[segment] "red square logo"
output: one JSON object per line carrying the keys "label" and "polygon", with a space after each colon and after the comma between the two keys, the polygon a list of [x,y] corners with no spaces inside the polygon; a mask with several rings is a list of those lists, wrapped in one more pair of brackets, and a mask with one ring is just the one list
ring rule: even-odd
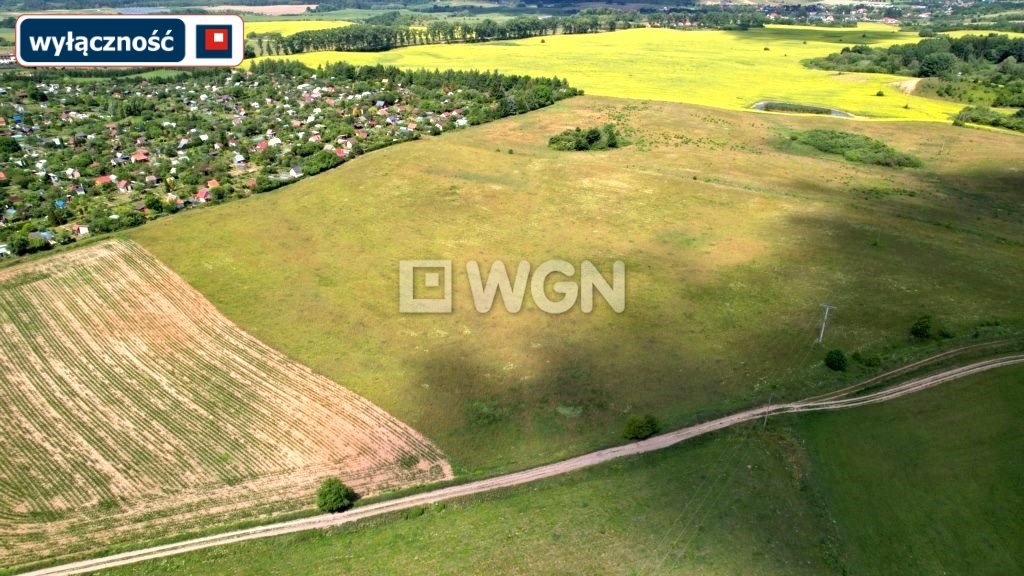
{"label": "red square logo", "polygon": [[230,49],[229,34],[230,28],[208,28],[204,30],[204,43],[203,48],[207,51],[226,51]]}

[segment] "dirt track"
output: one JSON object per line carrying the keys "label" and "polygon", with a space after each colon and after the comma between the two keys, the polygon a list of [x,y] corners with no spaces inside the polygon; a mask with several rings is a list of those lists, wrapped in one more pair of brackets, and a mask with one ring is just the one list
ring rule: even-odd
{"label": "dirt track", "polygon": [[650,438],[639,442],[598,451],[531,469],[360,507],[342,514],[319,516],[237,531],[38,570],[26,574],[34,576],[75,574],[123,565],[231,543],[307,530],[333,527],[392,512],[503,488],[511,487],[563,474],[623,457],[662,449],[694,437],[756,419],[779,414],[841,409],[888,401],[950,381],[1000,367],[1024,363],[1024,353],[979,362],[916,379],[869,394],[810,400],[766,406],[741,412]]}

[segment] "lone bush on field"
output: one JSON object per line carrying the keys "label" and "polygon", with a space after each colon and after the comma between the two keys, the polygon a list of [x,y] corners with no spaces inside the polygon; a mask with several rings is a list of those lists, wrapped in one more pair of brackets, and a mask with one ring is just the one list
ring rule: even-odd
{"label": "lone bush on field", "polygon": [[911,335],[916,339],[921,340],[926,340],[932,338],[932,320],[930,316],[923,316],[916,321],[912,326],[910,330]]}
{"label": "lone bush on field", "polygon": [[632,440],[641,440],[652,437],[660,431],[660,424],[654,416],[649,414],[642,416],[631,416],[627,422],[624,433],[625,438]]}
{"label": "lone bush on field", "polygon": [[592,127],[585,130],[578,127],[573,130],[567,130],[549,139],[549,147],[555,150],[566,151],[600,150],[619,147],[621,145],[620,138],[614,125],[608,124],[600,128]]}
{"label": "lone bush on field", "polygon": [[342,483],[338,478],[331,477],[324,480],[319,489],[317,495],[317,508],[321,511],[327,513],[334,513],[346,510],[352,506],[358,497],[354,490]]}
{"label": "lone bush on field", "polygon": [[834,349],[829,351],[828,351],[825,357],[825,364],[830,370],[841,372],[846,371],[848,364],[847,358],[844,352],[839,349]]}

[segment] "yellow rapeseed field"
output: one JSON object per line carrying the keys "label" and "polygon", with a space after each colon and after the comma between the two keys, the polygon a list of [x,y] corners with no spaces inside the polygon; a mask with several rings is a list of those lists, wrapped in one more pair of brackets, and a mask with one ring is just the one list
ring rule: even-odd
{"label": "yellow rapeseed field", "polygon": [[610,33],[550,36],[488,43],[418,46],[376,53],[320,52],[293,56],[311,66],[342,60],[358,64],[380,63],[412,68],[496,69],[509,73],[564,77],[588,94],[700,104],[730,109],[747,109],[759,101],[772,100],[831,107],[865,118],[938,121],[948,121],[963,105],[905,94],[895,84],[907,78],[889,75],[844,73],[808,69],[800,61],[825,55],[856,44],[884,46],[921,40],[915,33],[900,32],[890,26],[864,25],[848,29],[778,26],[746,31],[688,31],[665,29],[633,29]]}

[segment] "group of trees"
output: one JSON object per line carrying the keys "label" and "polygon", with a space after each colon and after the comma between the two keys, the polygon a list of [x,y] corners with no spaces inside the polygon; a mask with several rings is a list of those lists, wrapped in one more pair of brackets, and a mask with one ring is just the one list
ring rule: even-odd
{"label": "group of trees", "polygon": [[969,35],[954,39],[944,36],[925,39],[915,44],[899,44],[884,48],[874,48],[862,45],[852,47],[809,62],[812,66],[825,69],[896,74],[924,77],[939,77],[981,66],[996,66],[1013,57],[1013,63],[1024,61],[1024,38],[1011,38],[1004,34]]}
{"label": "group of trees", "polygon": [[896,45],[884,49],[860,45],[844,49],[838,53],[808,61],[809,66],[832,70],[895,74],[927,78],[937,78],[944,82],[937,90],[939,94],[954,97],[965,90],[957,89],[960,84],[972,87],[985,86],[994,106],[1024,106],[1024,38],[1011,38],[1004,34],[970,35],[955,39],[944,36],[928,38],[916,44]]}
{"label": "group of trees", "polygon": [[570,151],[599,150],[613,148],[617,148],[623,144],[614,124],[607,124],[599,128],[594,126],[585,130],[578,127],[573,130],[567,130],[549,139],[549,147],[555,150]]}

